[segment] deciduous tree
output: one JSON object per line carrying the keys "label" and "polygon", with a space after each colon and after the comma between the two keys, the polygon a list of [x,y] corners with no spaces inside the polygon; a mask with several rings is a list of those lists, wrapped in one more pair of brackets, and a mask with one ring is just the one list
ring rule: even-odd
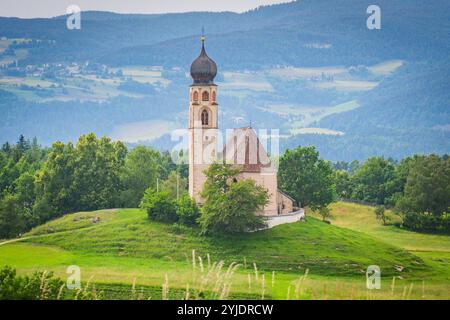
{"label": "deciduous tree", "polygon": [[314,209],[323,208],[335,200],[335,190],[332,167],[329,162],[319,158],[319,154],[314,147],[298,147],[295,149],[286,151],[280,159],[278,178],[280,188],[298,202],[302,206],[308,206]]}

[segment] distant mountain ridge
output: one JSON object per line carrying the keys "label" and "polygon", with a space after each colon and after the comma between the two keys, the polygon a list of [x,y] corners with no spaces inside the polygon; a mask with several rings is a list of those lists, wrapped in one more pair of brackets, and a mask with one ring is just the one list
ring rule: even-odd
{"label": "distant mountain ridge", "polygon": [[[262,63],[272,65],[312,65],[323,62],[350,64],[379,61],[383,58],[392,58],[410,60],[419,60],[424,58],[445,59],[450,48],[448,37],[450,5],[448,1],[436,0],[423,2],[416,0],[391,1],[385,0],[377,1],[382,10],[382,30],[371,31],[366,28],[366,9],[372,2],[355,0],[319,1],[302,1],[264,7],[241,14],[228,12],[218,13],[198,12],[174,14],[158,14],[152,15],[118,14],[106,12],[82,12],[82,30],[66,30],[64,16],[51,19],[28,19],[0,18],[0,28],[2,35],[12,38],[45,38],[57,40],[56,47],[47,51],[58,51],[53,54],[43,50],[30,58],[33,62],[40,60],[47,62],[69,59],[85,59],[102,61],[107,58],[106,62],[117,65],[133,60],[135,64],[145,64],[156,62],[162,65],[172,65],[185,66],[190,60],[195,41],[204,25],[207,33],[210,49],[220,64],[228,67],[236,64],[230,61],[238,60],[239,67],[255,68]],[[321,51],[317,58],[311,57],[311,52],[300,46],[310,40],[335,43],[325,56]],[[348,55],[349,45],[356,52],[354,57]],[[176,56],[164,54],[178,49]],[[68,46],[75,52],[67,55]]]}
{"label": "distant mountain ridge", "polygon": [[[28,49],[28,55],[19,61],[19,65],[50,63],[94,62],[115,68],[163,66],[163,77],[171,77],[168,87],[158,88],[156,96],[144,98],[109,98],[108,107],[89,102],[49,102],[43,99],[38,104],[13,100],[6,94],[0,94],[0,108],[6,116],[0,119],[0,140],[11,140],[20,133],[35,134],[46,143],[56,140],[74,139],[78,134],[93,130],[100,134],[111,134],[116,126],[127,122],[161,119],[165,121],[176,119],[176,125],[184,124],[186,90],[189,80],[184,77],[192,61],[198,54],[200,29],[205,26],[207,52],[219,65],[218,81],[226,86],[231,76],[223,73],[251,74],[250,82],[258,79],[274,89],[270,91],[248,89],[225,91],[220,97],[223,126],[235,126],[232,119],[242,117],[260,127],[280,127],[284,135],[293,128],[289,123],[301,122],[303,116],[295,110],[312,104],[322,108],[357,100],[359,107],[349,111],[329,115],[310,126],[346,133],[341,136],[305,134],[291,136],[282,143],[283,147],[294,147],[300,144],[316,144],[325,158],[333,160],[363,159],[373,155],[400,158],[413,153],[450,153],[450,131],[445,129],[450,125],[450,36],[450,1],[380,0],[382,30],[368,30],[366,26],[367,8],[373,1],[345,0],[329,1],[305,0],[285,4],[266,6],[240,14],[229,12],[214,13],[202,12],[143,15],[102,12],[82,12],[82,29],[70,31],[65,26],[65,16],[43,19],[0,18],[0,37],[51,40],[43,45]],[[337,80],[346,83],[376,84],[373,89],[346,91],[339,88],[331,75],[324,73],[326,90],[307,76],[292,80],[274,75],[270,70],[287,68],[340,68],[347,71]],[[367,67],[393,60],[405,62],[395,72],[383,76],[371,74]],[[260,111],[288,104],[293,114],[283,115]],[[78,121],[72,122],[69,129],[55,123],[56,119],[71,119],[74,110],[79,110]],[[43,119],[23,127],[26,114]],[[173,69],[181,70],[177,75],[171,74]],[[37,127],[39,123],[46,123],[46,128]],[[162,116],[161,108],[169,112]]]}

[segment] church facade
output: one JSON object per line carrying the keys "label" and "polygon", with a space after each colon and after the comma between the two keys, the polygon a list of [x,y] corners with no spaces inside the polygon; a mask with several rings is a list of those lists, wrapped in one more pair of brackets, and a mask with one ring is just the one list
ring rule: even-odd
{"label": "church facade", "polygon": [[[214,83],[214,79],[217,74],[217,65],[206,53],[204,44],[205,40],[202,36],[202,46],[200,55],[191,65],[190,72],[193,82],[189,90],[189,120],[188,124],[189,132],[189,194],[200,206],[203,201],[200,194],[206,179],[204,172],[212,162],[221,160],[241,169],[238,179],[252,179],[258,184],[266,188],[269,193],[269,203],[257,213],[266,216],[273,216],[294,212],[294,200],[278,190],[277,175],[276,169],[256,133],[251,127],[238,128],[227,130],[226,138],[222,139],[218,124],[219,106],[217,101],[218,95],[218,86]],[[225,140],[224,145],[221,140]]]}

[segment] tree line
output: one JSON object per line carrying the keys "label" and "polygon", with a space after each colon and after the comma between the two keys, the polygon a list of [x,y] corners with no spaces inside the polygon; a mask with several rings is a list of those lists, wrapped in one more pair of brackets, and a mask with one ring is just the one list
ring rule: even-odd
{"label": "tree line", "polygon": [[399,162],[381,157],[372,157],[361,163],[357,161],[332,163],[321,159],[315,147],[298,147],[292,150],[287,150],[281,158],[278,174],[279,180],[279,186],[302,206],[317,210],[324,218],[329,216],[328,204],[338,199],[349,200],[377,206],[376,216],[386,224],[385,207],[392,208],[394,212],[401,217],[403,227],[420,231],[429,231],[450,232],[449,218],[450,208],[450,160],[448,156],[426,155],[416,155],[405,158]]}
{"label": "tree line", "polygon": [[182,188],[186,188],[187,167],[173,164],[169,152],[162,153],[150,148],[139,146],[129,151],[122,142],[114,142],[106,137],[98,138],[91,133],[78,138],[77,144],[57,142],[50,148],[44,148],[38,145],[36,139],[30,141],[21,136],[16,144],[12,145],[8,143],[3,144],[0,153],[0,239],[15,237],[37,225],[67,213],[119,207],[138,207],[145,190],[151,187],[173,193],[178,182]]}
{"label": "tree line", "polygon": [[[410,229],[421,231],[440,231],[448,233],[450,229],[449,221],[450,205],[450,160],[447,155],[441,156],[433,155],[415,155],[405,158],[399,162],[381,157],[372,157],[361,163],[355,161],[351,163],[339,162],[334,165],[334,178],[336,193],[339,198],[390,208],[401,217],[403,226]],[[379,207],[377,216],[383,219],[382,211]]]}
{"label": "tree line", "polygon": [[[4,143],[0,151],[0,238],[16,237],[37,225],[67,213],[119,207],[141,207],[147,210],[149,218],[163,222],[180,223],[191,226],[197,225],[206,233],[212,231],[240,232],[261,227],[265,223],[259,218],[254,218],[254,213],[267,203],[268,193],[251,181],[243,180],[233,183],[238,173],[233,168],[216,164],[206,172],[207,180],[202,195],[206,201],[201,211],[187,194],[188,165],[176,165],[168,152],[160,152],[150,147],[138,146],[130,150],[120,141],[115,142],[106,137],[98,138],[92,133],[80,137],[75,144],[56,142],[49,148],[42,148],[35,139],[30,141],[21,136],[16,144]],[[416,230],[449,232],[450,182],[450,161],[448,156],[420,155],[411,156],[398,162],[380,157],[372,157],[361,163],[356,161],[332,163],[321,158],[315,147],[298,147],[284,152],[279,161],[278,181],[280,189],[296,200],[297,205],[319,211],[324,217],[329,216],[328,205],[338,199],[343,199],[390,207],[400,216],[404,227]],[[377,216],[383,217],[383,210],[377,210]]]}

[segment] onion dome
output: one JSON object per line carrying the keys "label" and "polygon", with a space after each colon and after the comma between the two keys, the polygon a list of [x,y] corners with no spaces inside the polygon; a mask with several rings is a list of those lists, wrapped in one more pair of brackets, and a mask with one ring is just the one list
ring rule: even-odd
{"label": "onion dome", "polygon": [[217,74],[217,65],[206,53],[204,43],[205,39],[202,35],[201,42],[202,40],[202,49],[200,54],[198,58],[194,60],[191,66],[190,73],[194,81],[193,84],[196,85],[209,85],[214,84],[213,80]]}

